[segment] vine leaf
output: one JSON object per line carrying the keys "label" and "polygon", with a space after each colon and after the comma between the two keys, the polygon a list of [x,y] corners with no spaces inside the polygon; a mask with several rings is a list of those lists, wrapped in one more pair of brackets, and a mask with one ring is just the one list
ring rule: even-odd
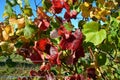
{"label": "vine leaf", "polygon": [[106,54],[102,53],[100,53],[96,55],[97,65],[100,66],[105,65],[106,61]]}
{"label": "vine leaf", "polygon": [[33,25],[27,24],[25,28],[24,29],[24,35],[26,39],[27,37],[27,39],[32,37],[35,33],[36,31],[36,27]]}
{"label": "vine leaf", "polygon": [[86,38],[85,41],[87,42],[91,42],[95,45],[97,45],[101,44],[106,37],[106,31],[104,29],[100,29],[99,31],[99,24],[98,23],[93,21],[94,22],[89,22],[83,25],[83,30],[82,31]]}

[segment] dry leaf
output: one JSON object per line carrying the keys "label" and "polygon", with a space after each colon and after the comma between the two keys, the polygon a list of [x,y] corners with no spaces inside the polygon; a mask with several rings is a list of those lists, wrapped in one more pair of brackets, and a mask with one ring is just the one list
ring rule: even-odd
{"label": "dry leaf", "polygon": [[47,15],[46,14],[43,10],[43,7],[38,7],[37,12],[38,16],[43,19],[49,19],[49,16]]}

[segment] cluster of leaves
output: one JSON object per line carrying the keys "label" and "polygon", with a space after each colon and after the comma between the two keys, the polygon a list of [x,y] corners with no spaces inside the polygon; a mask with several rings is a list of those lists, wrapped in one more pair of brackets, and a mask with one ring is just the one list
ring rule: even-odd
{"label": "cluster of leaves", "polygon": [[[110,1],[112,0],[55,0],[42,0],[42,7],[37,5],[35,0],[36,11],[35,9],[37,17],[34,16],[33,12],[34,10],[30,7],[29,0],[6,0],[5,12],[4,12],[3,16],[5,20],[0,25],[0,56],[10,56],[10,54],[17,54],[21,55],[25,59],[29,59],[35,64],[41,65],[38,71],[31,70],[29,75],[33,77],[38,76],[44,78],[48,80],[60,79],[71,80],[90,80],[103,79],[107,80],[112,79],[116,79],[114,80],[120,79],[119,74],[120,76],[120,64],[119,66],[120,60],[120,18],[120,1],[118,0]],[[14,9],[15,6],[19,6],[21,13],[17,15]],[[78,27],[72,24],[72,19],[79,20],[79,23],[75,22],[78,24]],[[83,18],[79,19],[79,13]],[[66,13],[62,13],[63,10]],[[65,16],[59,16],[59,14]],[[23,80],[20,77],[19,80]],[[32,18],[34,17],[34,21]]]}

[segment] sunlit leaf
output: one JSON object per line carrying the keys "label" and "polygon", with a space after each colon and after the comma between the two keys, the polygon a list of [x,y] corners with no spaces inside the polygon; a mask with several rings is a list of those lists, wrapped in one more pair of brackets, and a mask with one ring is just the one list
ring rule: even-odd
{"label": "sunlit leaf", "polygon": [[24,10],[23,10],[25,15],[30,16],[32,16],[33,15],[32,10],[31,8],[24,8]]}
{"label": "sunlit leaf", "polygon": [[9,39],[9,35],[4,31],[2,31],[2,35],[4,40],[8,40]]}
{"label": "sunlit leaf", "polygon": [[73,27],[72,24],[67,22],[68,23],[64,23],[64,28],[65,26],[66,30],[71,31]]}
{"label": "sunlit leaf", "polygon": [[7,52],[5,53],[9,55],[10,53],[11,55],[14,49],[14,45],[15,44],[6,42],[2,42],[1,41],[0,46],[2,50],[2,51]]}
{"label": "sunlit leaf", "polygon": [[12,26],[8,25],[4,28],[4,29],[9,36],[13,36],[14,34],[14,28]]}
{"label": "sunlit leaf", "polygon": [[4,18],[9,16],[9,13],[6,11],[5,10],[2,16]]}
{"label": "sunlit leaf", "polygon": [[83,25],[83,30],[82,30],[84,35],[85,35],[86,38],[85,41],[94,43],[94,45],[96,45],[101,44],[106,37],[106,31],[104,29],[100,29],[99,31],[99,24],[96,22],[90,22]]}
{"label": "sunlit leaf", "polygon": [[32,38],[32,37],[35,33],[37,31],[35,26],[33,25],[27,24],[24,29],[24,34],[25,38],[26,38],[29,39],[27,38]]}
{"label": "sunlit leaf", "polygon": [[80,5],[80,9],[82,10],[82,16],[86,18],[88,18],[90,16],[90,12],[92,8],[90,4],[86,2],[84,2],[84,3]]}
{"label": "sunlit leaf", "polygon": [[25,27],[25,19],[23,18],[18,19],[14,18],[10,18],[9,21],[10,25],[12,25],[12,26],[17,24],[18,28],[19,29]]}
{"label": "sunlit leaf", "polygon": [[17,0],[17,2],[20,6],[21,8],[22,6],[22,0]]}
{"label": "sunlit leaf", "polygon": [[30,5],[29,0],[24,0],[26,8],[27,7],[31,6]]}

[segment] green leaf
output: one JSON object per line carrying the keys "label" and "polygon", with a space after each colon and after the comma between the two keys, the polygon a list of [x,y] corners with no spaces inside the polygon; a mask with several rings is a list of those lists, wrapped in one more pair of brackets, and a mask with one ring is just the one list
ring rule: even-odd
{"label": "green leaf", "polygon": [[84,24],[87,23],[83,20],[80,20],[78,23],[78,27],[82,29]]}
{"label": "green leaf", "polygon": [[42,0],[42,4],[44,9],[47,10],[53,5],[51,3],[50,0]]}
{"label": "green leaf", "polygon": [[71,23],[67,22],[63,24],[66,29],[70,31],[74,28],[73,27]]}
{"label": "green leaf", "polygon": [[22,9],[22,0],[17,0],[17,2]]}
{"label": "green leaf", "polygon": [[7,17],[10,16],[8,17],[13,16],[13,12],[12,7],[8,2],[5,6],[4,15],[3,13],[3,18],[6,17]]}
{"label": "green leaf", "polygon": [[97,62],[98,66],[100,66],[105,65],[106,61],[106,54],[102,53],[99,53],[96,57]]}
{"label": "green leaf", "polygon": [[2,42],[1,41],[0,46],[2,50],[3,51],[7,51],[8,47],[8,42]]}
{"label": "green leaf", "polygon": [[52,28],[57,28],[61,25],[59,23],[52,21],[51,20],[51,24],[50,22]]}
{"label": "green leaf", "polygon": [[83,30],[82,31],[86,38],[85,41],[87,42],[91,42],[95,45],[97,45],[101,44],[106,37],[106,31],[104,29],[100,29],[99,31],[99,24],[98,23],[93,21],[94,22],[90,22],[83,25]]}
{"label": "green leaf", "polygon": [[33,25],[27,24],[24,29],[24,34],[25,38],[28,38],[26,39],[31,38],[33,38],[31,37],[35,34],[36,30],[36,27]]}
{"label": "green leaf", "polygon": [[25,4],[26,7],[30,7],[29,0],[24,0]]}
{"label": "green leaf", "polygon": [[15,0],[10,0],[10,4],[11,2],[12,6],[16,6],[17,5],[17,1]]}
{"label": "green leaf", "polygon": [[9,13],[5,10],[2,16],[4,18],[9,16]]}
{"label": "green leaf", "polygon": [[23,44],[23,42],[21,41],[17,41],[15,44],[16,49],[17,48],[20,48]]}
{"label": "green leaf", "polygon": [[24,8],[23,13],[24,11],[24,14],[28,16],[32,16],[33,15],[32,10],[31,8]]}

